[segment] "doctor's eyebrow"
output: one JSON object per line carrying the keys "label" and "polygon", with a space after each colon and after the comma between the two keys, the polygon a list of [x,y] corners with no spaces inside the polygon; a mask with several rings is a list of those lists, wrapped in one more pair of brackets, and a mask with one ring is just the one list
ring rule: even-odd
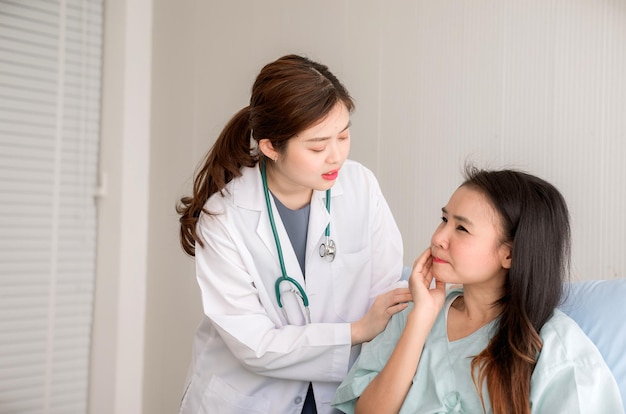
{"label": "doctor's eyebrow", "polygon": [[[330,135],[325,137],[314,137],[304,140],[307,142],[314,142],[323,141],[331,139]],[[351,127],[351,121],[348,121],[347,125],[338,133],[340,134],[342,133]]]}
{"label": "doctor's eyebrow", "polygon": [[[473,223],[467,218],[463,216],[455,215],[451,216],[457,221],[463,223],[464,223],[469,226],[471,226]],[[444,207],[443,206],[441,210],[445,215],[449,214],[446,208]]]}

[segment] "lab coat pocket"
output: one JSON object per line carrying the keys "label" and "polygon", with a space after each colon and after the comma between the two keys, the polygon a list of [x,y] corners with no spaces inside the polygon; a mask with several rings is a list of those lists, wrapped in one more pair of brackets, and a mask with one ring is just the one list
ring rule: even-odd
{"label": "lab coat pocket", "polygon": [[333,266],[333,293],[335,310],[338,316],[345,322],[353,322],[359,319],[364,315],[368,308],[369,303],[371,280],[371,266],[370,249],[366,248],[357,252],[351,253],[341,253],[341,260],[337,260],[336,266]]}
{"label": "lab coat pocket", "polygon": [[265,414],[269,413],[270,407],[270,401],[259,396],[249,396],[241,393],[219,377],[214,375],[210,380],[204,395],[202,405],[203,409],[202,414]]}

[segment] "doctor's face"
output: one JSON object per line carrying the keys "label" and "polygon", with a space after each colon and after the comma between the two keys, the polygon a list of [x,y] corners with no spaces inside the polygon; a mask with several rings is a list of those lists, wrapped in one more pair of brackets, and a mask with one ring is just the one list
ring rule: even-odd
{"label": "doctor's face", "polygon": [[288,141],[284,153],[280,155],[278,161],[271,166],[274,184],[284,192],[294,193],[315,190],[325,190],[332,187],[340,173],[341,168],[349,153],[350,147],[350,114],[343,103],[338,103],[328,115],[317,124],[299,133]]}

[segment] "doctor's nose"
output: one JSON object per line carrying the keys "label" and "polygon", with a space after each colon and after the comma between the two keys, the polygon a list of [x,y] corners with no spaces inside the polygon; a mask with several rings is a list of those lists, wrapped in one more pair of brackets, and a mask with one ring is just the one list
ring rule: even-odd
{"label": "doctor's nose", "polygon": [[327,157],[327,162],[332,163],[330,164],[338,162],[341,158],[341,151],[339,147],[336,142],[333,142],[329,145],[329,149]]}
{"label": "doctor's nose", "polygon": [[345,139],[332,139],[329,144],[326,161],[330,164],[334,164],[341,163],[346,159],[350,149],[350,141]]}

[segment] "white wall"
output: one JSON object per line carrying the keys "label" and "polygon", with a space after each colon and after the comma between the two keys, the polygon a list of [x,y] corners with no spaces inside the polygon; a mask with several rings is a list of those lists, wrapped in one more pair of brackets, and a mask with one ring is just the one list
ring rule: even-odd
{"label": "white wall", "polygon": [[[119,252],[119,209],[102,216],[99,252],[103,268],[98,277],[100,305],[96,310],[96,338],[92,384],[92,402],[125,399],[106,381],[132,377],[129,391],[140,390],[142,413],[175,413],[189,360],[191,337],[201,314],[192,261],[183,255],[178,243],[175,201],[190,190],[192,172],[231,114],[247,104],[250,86],[262,65],[286,53],[301,53],[327,64],[349,88],[358,103],[353,119],[351,156],[376,172],[403,234],[407,265],[425,248],[439,219],[439,210],[461,179],[460,172],[466,158],[491,167],[512,166],[522,168],[552,181],[562,190],[571,207],[574,242],[574,277],[582,279],[626,277],[626,216],[621,212],[626,198],[626,75],[626,3],[621,0],[584,0],[382,1],[327,0],[314,2],[275,1],[118,0],[105,3],[108,10],[107,39],[124,48],[124,37],[145,28],[145,15],[126,21],[127,9],[151,3],[152,63],[140,68],[151,80],[148,158],[149,167],[147,211],[136,220],[147,220],[145,242],[145,274],[136,276],[144,282],[145,305],[139,302],[137,312],[146,315],[141,337],[113,338],[113,351],[103,352],[104,333],[120,336],[128,327],[117,303],[129,299],[119,292],[125,281],[121,268],[130,266]],[[115,170],[114,157],[122,157],[123,117],[134,115],[124,97],[130,87],[119,68],[141,64],[115,55],[116,49],[105,55],[103,146],[112,194],[118,194],[130,171]],[[145,346],[142,367],[121,364],[122,358],[139,345]],[[134,379],[135,370],[143,369],[142,379]],[[119,200],[121,208],[131,201]]]}
{"label": "white wall", "polygon": [[485,166],[522,168],[550,180],[562,190],[571,208],[574,242],[573,250],[575,278],[609,278],[625,276],[626,218],[618,209],[626,200],[625,169],[626,134],[626,2],[587,0],[538,1],[490,0],[471,2],[451,1],[325,1],[313,4],[286,1],[256,2],[235,1],[226,6],[220,2],[197,2],[194,17],[197,79],[194,147],[199,158],[231,114],[246,104],[250,86],[261,65],[288,52],[302,53],[326,63],[348,86],[358,103],[353,120],[353,157],[376,171],[404,235],[408,263],[425,248],[439,217],[439,210],[461,179],[461,167],[467,158]]}
{"label": "white wall", "polygon": [[102,194],[98,201],[98,244],[96,286],[92,340],[89,410],[91,414],[142,413],[144,377],[145,373],[144,356],[150,347],[146,345],[146,303],[149,273],[154,262],[149,262],[150,254],[159,245],[149,241],[149,219],[154,213],[149,208],[150,196],[155,192],[150,188],[152,156],[151,130],[152,0],[131,0],[105,2],[105,28],[103,60],[102,127],[101,131],[100,168]]}
{"label": "white wall", "polygon": [[196,161],[195,137],[195,96],[198,91],[194,67],[195,56],[198,52],[193,41],[194,25],[190,24],[194,15],[193,1],[154,1],[153,35],[152,102],[149,235],[149,241],[146,316],[146,337],[143,406],[143,413],[176,413],[183,392],[184,382],[191,355],[191,341],[195,330],[201,319],[200,295],[194,272],[194,260],[183,253],[179,243],[179,224],[175,206],[181,196],[188,194]]}

